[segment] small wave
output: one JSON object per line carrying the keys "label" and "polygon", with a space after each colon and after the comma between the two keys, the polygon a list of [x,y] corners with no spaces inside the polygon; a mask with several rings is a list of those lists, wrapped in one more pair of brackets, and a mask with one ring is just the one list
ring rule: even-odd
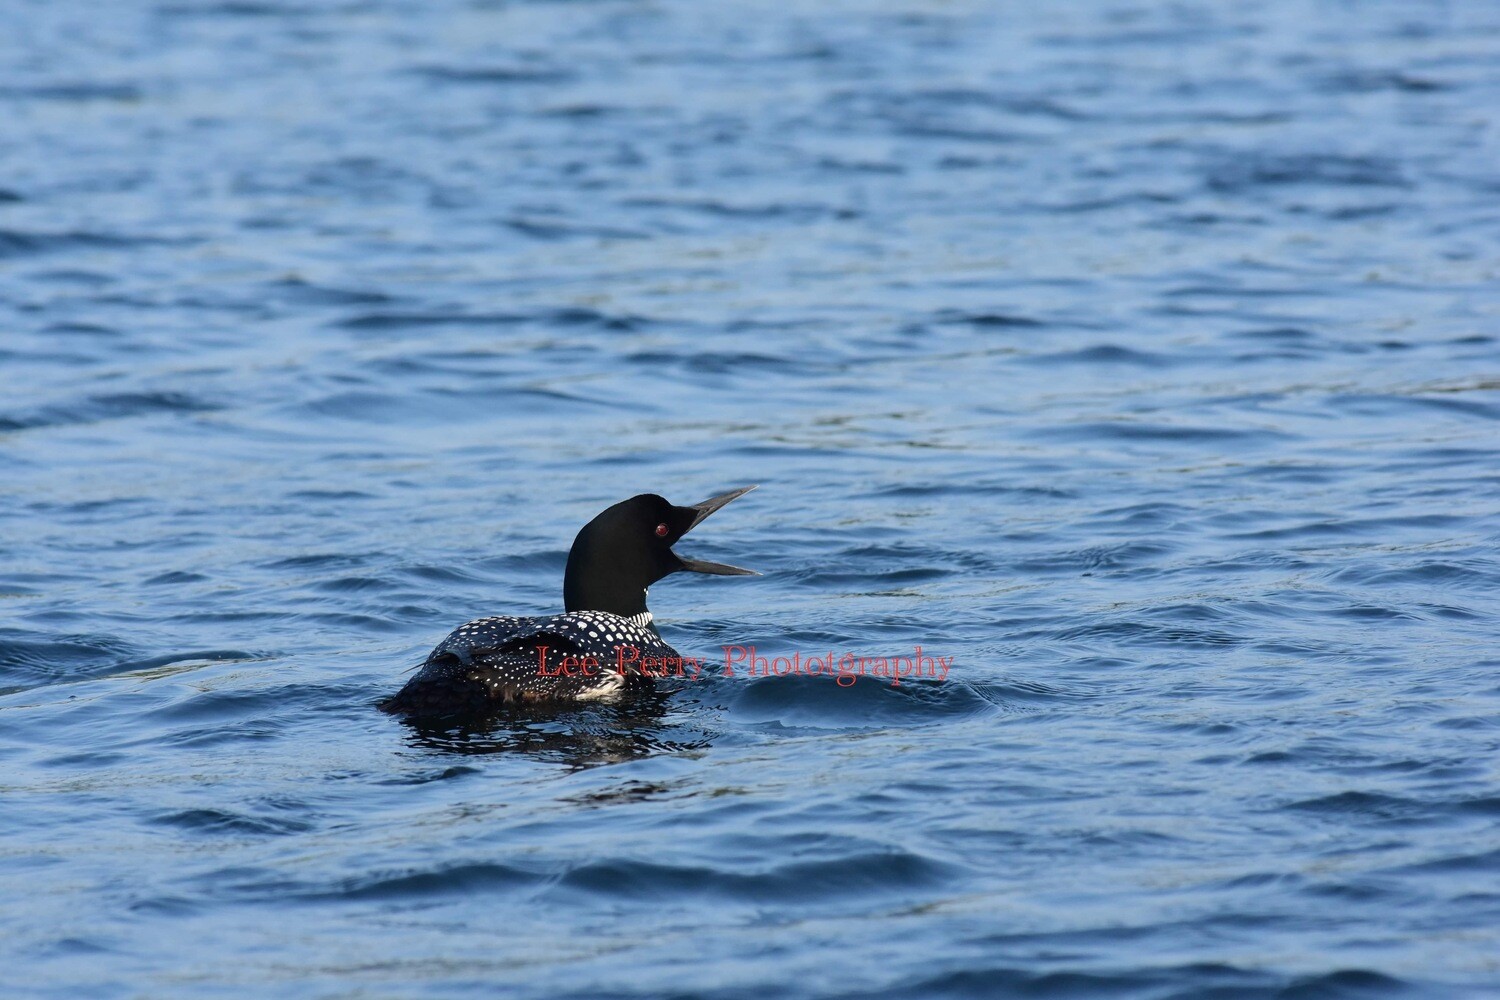
{"label": "small wave", "polygon": [[1350,93],[1361,94],[1388,90],[1415,94],[1430,93],[1450,89],[1449,84],[1431,78],[1415,76],[1396,70],[1382,70],[1367,69],[1347,71],[1326,76],[1319,81],[1320,89],[1333,93]]}
{"label": "small wave", "polygon": [[299,4],[288,5],[257,0],[207,0],[199,3],[172,3],[163,5],[158,9],[161,14],[182,17],[206,17],[276,18],[305,16],[311,12]]}
{"label": "small wave", "polygon": [[1386,821],[1405,820],[1418,817],[1429,811],[1427,806],[1413,800],[1391,795],[1358,791],[1347,791],[1291,803],[1280,808],[1287,811],[1313,813],[1340,819],[1350,816],[1356,816],[1364,819]]}
{"label": "small wave", "polygon": [[388,592],[397,589],[395,585],[383,578],[364,576],[346,576],[338,578],[318,581],[312,585],[312,589],[320,592],[333,593],[375,593]]}
{"label": "small wave", "polygon": [[1394,871],[1398,872],[1423,873],[1449,873],[1492,876],[1500,873],[1500,849],[1469,853],[1455,853],[1433,860],[1405,866]]}
{"label": "small wave", "polygon": [[1440,514],[1415,514],[1410,516],[1365,518],[1325,516],[1288,526],[1269,527],[1254,531],[1233,533],[1225,537],[1241,539],[1283,539],[1292,538],[1307,539],[1332,538],[1361,535],[1383,537],[1402,529],[1431,528],[1436,529],[1462,525],[1466,519],[1460,516]]}
{"label": "small wave", "polygon": [[1486,420],[1500,420],[1500,404],[1484,402],[1478,399],[1458,397],[1446,394],[1427,395],[1416,392],[1398,392],[1394,393],[1347,393],[1332,395],[1326,400],[1330,406],[1342,411],[1363,416],[1386,415],[1398,417],[1416,410],[1427,409],[1449,413],[1456,417],[1474,417]]}
{"label": "small wave", "polygon": [[481,773],[480,768],[466,765],[451,765],[435,770],[425,770],[419,773],[398,778],[388,779],[377,783],[391,785],[421,785],[433,782],[446,781]]}
{"label": "small wave", "polygon": [[761,873],[741,873],[723,869],[632,860],[605,860],[574,867],[561,877],[556,890],[631,899],[669,894],[675,897],[687,895],[782,904],[796,899],[821,905],[842,898],[862,899],[899,896],[914,889],[943,885],[958,874],[956,867],[904,850],[862,852],[845,856],[783,864]]}
{"label": "small wave", "polygon": [[640,329],[647,322],[643,317],[611,314],[584,307],[564,307],[530,313],[474,313],[459,311],[402,312],[384,311],[364,313],[337,321],[334,325],[346,329],[360,331],[394,331],[444,326],[501,327],[530,323],[540,326],[594,327],[605,330],[624,331]]}
{"label": "small wave", "polygon": [[124,335],[119,329],[91,323],[64,322],[52,324],[47,327],[45,332],[65,336],[72,336],[96,338],[118,338]]}
{"label": "small wave", "polygon": [[744,371],[756,371],[771,375],[802,373],[819,367],[806,361],[754,352],[697,351],[683,353],[639,352],[626,355],[624,360],[632,365],[669,366],[697,374],[732,374]]}
{"label": "small wave", "polygon": [[133,674],[143,674],[169,667],[182,667],[219,662],[249,661],[262,658],[262,654],[238,650],[215,649],[183,651],[143,657],[139,648],[114,637],[97,635],[71,635],[35,638],[11,631],[0,633],[0,680],[9,681],[2,692],[7,694],[54,684]]}
{"label": "small wave", "polygon": [[1351,156],[1334,154],[1298,154],[1282,155],[1250,153],[1238,155],[1234,160],[1217,165],[1208,172],[1206,182],[1210,189],[1223,193],[1245,192],[1262,187],[1294,185],[1367,186],[1407,188],[1411,186],[1394,160],[1378,157]]}
{"label": "small wave", "polygon": [[[1237,1000],[1373,1000],[1412,995],[1412,984],[1374,971],[1350,970],[1302,977],[1257,969],[1249,970],[1230,965],[1198,962],[1192,964],[1113,972],[1039,971],[1034,964],[1016,965],[976,964],[962,970],[948,970],[883,988],[879,995],[894,998],[1005,996],[1049,998],[1122,997],[1160,997],[1169,1000],[1192,1000],[1203,996],[1233,997]],[[1040,948],[1051,938],[1059,938],[1058,948],[1070,943],[1066,935],[1037,935],[1032,940]]]}
{"label": "small wave", "polygon": [[1319,339],[1317,335],[1305,329],[1294,327],[1281,326],[1281,327],[1258,328],[1240,331],[1230,334],[1230,336],[1243,339],[1284,344],[1288,343],[1302,344]]}
{"label": "small wave", "polygon": [[1076,498],[1078,494],[1074,491],[1056,487],[1012,485],[979,481],[957,482],[946,481],[939,483],[905,483],[874,488],[863,495],[874,497],[918,498],[972,495],[993,496],[1004,496],[1041,501]]}
{"label": "small wave", "polygon": [[263,564],[263,568],[274,570],[295,569],[354,568],[368,564],[376,557],[370,553],[309,553],[301,555],[282,558]]}
{"label": "small wave", "polygon": [[1370,970],[1347,969],[1320,975],[1298,977],[1276,995],[1281,1000],[1374,1000],[1423,992],[1414,990],[1412,985],[1400,979]]}
{"label": "small wave", "polygon": [[207,834],[228,834],[266,836],[288,835],[311,829],[312,824],[307,821],[286,817],[252,816],[216,808],[195,808],[158,814],[149,821],[154,824]]}
{"label": "small wave", "polygon": [[138,85],[127,83],[110,83],[95,81],[80,81],[26,86],[0,86],[0,100],[33,100],[75,102],[100,101],[125,102],[137,102],[143,100],[144,92]]}
{"label": "small wave", "polygon": [[351,879],[336,889],[290,894],[295,898],[317,901],[368,900],[408,900],[509,890],[532,887],[544,881],[541,876],[521,868],[494,862],[477,862],[447,866],[434,870]]}
{"label": "small wave", "polygon": [[948,324],[964,324],[983,329],[1024,328],[1035,328],[1045,326],[1044,322],[1035,318],[1013,313],[979,311],[969,312],[948,309],[939,311],[934,318],[936,322]]}
{"label": "small wave", "polygon": [[107,671],[139,652],[135,647],[115,637],[102,635],[76,635],[44,636],[12,629],[0,630],[0,676],[13,683],[21,682],[22,687],[9,687],[10,691],[20,690],[36,680],[97,675]]}
{"label": "small wave", "polygon": [[607,104],[581,102],[555,105],[538,112],[544,117],[592,120],[624,114],[627,109]]}
{"label": "small wave", "polygon": [[1221,445],[1231,443],[1239,445],[1258,444],[1270,445],[1277,442],[1295,440],[1296,436],[1288,432],[1265,428],[1218,427],[1151,422],[1124,418],[1106,421],[1084,421],[1031,429],[1026,433],[1035,438],[1054,438],[1079,441],[1118,442],[1154,442],[1178,444]]}
{"label": "small wave", "polygon": [[1172,552],[1175,547],[1163,542],[1138,541],[1092,546],[1068,552],[1050,554],[1040,557],[1019,560],[1013,564],[1018,571],[1025,574],[1074,573],[1086,571],[1118,569],[1147,565]]}
{"label": "small wave", "polygon": [[85,231],[41,232],[0,229],[0,258],[47,254],[73,250],[119,250],[135,248],[147,244],[170,242],[157,238]]}
{"label": "small wave", "polygon": [[544,324],[566,326],[585,326],[614,331],[631,331],[643,328],[649,322],[642,316],[613,314],[590,308],[576,306],[556,309],[544,312],[538,315],[537,319]]}
{"label": "small wave", "polygon": [[465,325],[481,326],[510,325],[525,322],[528,317],[518,314],[476,314],[460,312],[371,312],[336,321],[335,326],[351,330],[397,330],[435,326]]}
{"label": "small wave", "polygon": [[300,304],[337,306],[360,305],[375,305],[394,301],[394,297],[382,292],[367,290],[354,290],[316,285],[296,276],[265,283],[264,287],[275,296],[284,300]]}
{"label": "small wave", "polygon": [[439,390],[395,393],[363,390],[340,392],[303,402],[288,408],[289,412],[354,423],[409,427],[450,427],[456,424],[493,421],[527,406],[554,404],[609,409],[629,408],[630,401],[605,399],[543,386],[509,386],[502,389],[462,391]]}
{"label": "small wave", "polygon": [[361,490],[347,489],[299,489],[286,492],[287,499],[303,500],[317,502],[325,501],[340,504],[352,501],[375,499],[375,494]]}
{"label": "small wave", "polygon": [[[727,678],[716,684],[715,697],[726,697],[736,717],[744,722],[822,729],[865,729],[926,724],[991,713],[1006,699],[1006,689],[991,686],[984,693],[952,675],[963,667],[953,663],[947,680],[904,679],[898,688],[886,677],[866,675],[848,686],[839,686],[833,676],[746,677],[743,668],[737,668],[733,681]],[[722,662],[709,668],[722,670]]]}
{"label": "small wave", "polygon": [[87,424],[167,413],[188,414],[210,412],[220,409],[220,405],[183,392],[173,391],[144,391],[91,396],[77,402],[56,404],[25,412],[0,413],[0,430],[18,431],[37,428]]}
{"label": "small wave", "polygon": [[1023,359],[1023,363],[1042,366],[1059,365],[1125,365],[1148,368],[1165,368],[1177,363],[1175,359],[1159,353],[1141,351],[1110,344],[1103,344],[1072,351],[1032,355]]}
{"label": "small wave", "polygon": [[1069,627],[1058,631],[1055,637],[1061,641],[1090,641],[1117,642],[1121,644],[1214,649],[1242,645],[1250,641],[1252,636],[1187,625],[1134,620],[1116,620]]}
{"label": "small wave", "polygon": [[463,67],[432,65],[411,68],[408,72],[438,83],[448,83],[476,85],[540,84],[554,84],[567,82],[573,78],[573,74],[560,68],[517,65],[509,66]]}
{"label": "small wave", "polygon": [[551,218],[528,216],[512,216],[503,220],[503,224],[521,234],[538,239],[557,240],[572,238],[586,238],[616,240],[628,240],[647,239],[651,234],[645,230],[606,226]]}
{"label": "small wave", "polygon": [[[290,706],[326,704],[339,699],[355,705],[368,693],[349,685],[342,686],[303,684],[284,684],[275,686],[230,689],[186,690],[180,698],[152,709],[148,714],[154,722],[174,724],[171,738],[186,743],[204,742],[221,735],[229,740],[243,736],[258,738],[269,736],[282,726]],[[231,723],[241,723],[249,721],[253,724],[239,733]],[[178,728],[183,723],[200,725]],[[269,659],[262,656],[242,659]]]}
{"label": "small wave", "polygon": [[643,196],[622,199],[621,205],[628,208],[652,208],[678,210],[720,218],[747,220],[781,220],[812,221],[831,217],[852,218],[859,214],[853,210],[820,203],[750,202],[715,198]]}
{"label": "small wave", "polygon": [[1104,197],[1085,197],[1072,200],[1045,203],[1038,206],[1041,211],[1057,213],[1083,213],[1137,206],[1154,206],[1175,204],[1183,200],[1179,195],[1162,192],[1137,192]]}
{"label": "small wave", "polygon": [[144,584],[149,586],[180,585],[205,582],[209,581],[211,577],[198,573],[179,571],[169,571],[151,576],[145,580]]}

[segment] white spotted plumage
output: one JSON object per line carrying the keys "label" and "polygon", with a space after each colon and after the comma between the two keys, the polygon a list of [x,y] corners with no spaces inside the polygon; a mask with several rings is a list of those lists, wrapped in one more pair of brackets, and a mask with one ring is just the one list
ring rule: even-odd
{"label": "white spotted plumage", "polygon": [[[470,621],[456,628],[435,648],[402,693],[415,700],[425,691],[444,691],[443,697],[452,699],[455,688],[470,690],[472,700],[481,703],[547,700],[612,701],[641,680],[635,661],[648,657],[674,657],[679,655],[651,629],[652,615],[647,611],[628,618],[600,611],[577,611],[542,617],[493,616]],[[599,657],[600,667],[592,676],[562,676],[542,671],[542,647],[547,647],[546,661],[555,668],[564,656]]]}

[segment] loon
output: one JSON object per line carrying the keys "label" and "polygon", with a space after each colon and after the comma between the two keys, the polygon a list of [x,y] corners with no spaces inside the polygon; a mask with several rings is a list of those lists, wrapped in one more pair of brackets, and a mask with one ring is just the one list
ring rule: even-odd
{"label": "loon", "polygon": [[653,688],[652,675],[680,656],[660,637],[646,604],[648,586],[674,572],[685,571],[716,575],[758,575],[754,570],[679,556],[671,546],[708,516],[756,487],[750,486],[726,492],[690,506],[674,506],[657,494],[641,494],[607,508],[580,530],[571,547],[565,570],[563,614],[538,617],[497,616],[478,619],[460,626],[435,647],[408,684],[378,707],[393,714],[425,717],[481,714],[514,703],[607,701]]}

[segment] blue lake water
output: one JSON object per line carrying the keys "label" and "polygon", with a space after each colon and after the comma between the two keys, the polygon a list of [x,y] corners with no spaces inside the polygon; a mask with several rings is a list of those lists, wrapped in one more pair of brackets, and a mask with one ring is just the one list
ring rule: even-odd
{"label": "blue lake water", "polygon": [[[1500,995],[1500,10],[1490,3],[1010,3],[837,0],[827,3],[10,0],[0,24],[0,993],[55,998],[263,997],[1478,997]],[[762,485],[688,537],[683,552],[761,569],[761,579],[668,578],[650,594],[664,637],[711,668],[657,701],[513,717],[482,730],[417,729],[373,709],[449,629],[477,615],[558,610],[566,550],[579,526],[613,501],[651,490],[682,504],[749,482]],[[738,643],[771,655],[936,653],[953,659],[944,681],[724,676],[713,660]]]}

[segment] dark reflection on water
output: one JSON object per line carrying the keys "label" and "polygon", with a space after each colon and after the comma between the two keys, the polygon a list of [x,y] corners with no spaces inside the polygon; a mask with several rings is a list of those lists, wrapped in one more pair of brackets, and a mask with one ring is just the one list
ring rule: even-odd
{"label": "dark reflection on water", "polygon": [[688,726],[666,722],[669,696],[665,692],[635,697],[615,705],[578,707],[525,706],[505,708],[483,717],[437,721],[414,719],[402,720],[409,733],[411,747],[464,755],[523,754],[546,763],[562,763],[578,769],[625,762],[655,755],[704,749],[711,745],[710,737],[690,738]]}
{"label": "dark reflection on water", "polygon": [[[0,993],[46,997],[934,996],[1281,997],[1497,995],[1497,658],[1500,266],[1494,243],[1498,11],[1488,3],[1039,4],[850,0],[814,5],[659,2],[12,0],[0,22]],[[647,489],[684,502],[748,481],[763,488],[695,533],[694,556],[763,569],[756,581],[667,579],[650,594],[664,637],[710,669],[651,700],[421,730],[374,710],[452,626],[483,614],[556,611],[569,540],[604,505]],[[723,647],[754,644],[763,655],[936,653],[954,661],[945,681],[724,676]]]}

